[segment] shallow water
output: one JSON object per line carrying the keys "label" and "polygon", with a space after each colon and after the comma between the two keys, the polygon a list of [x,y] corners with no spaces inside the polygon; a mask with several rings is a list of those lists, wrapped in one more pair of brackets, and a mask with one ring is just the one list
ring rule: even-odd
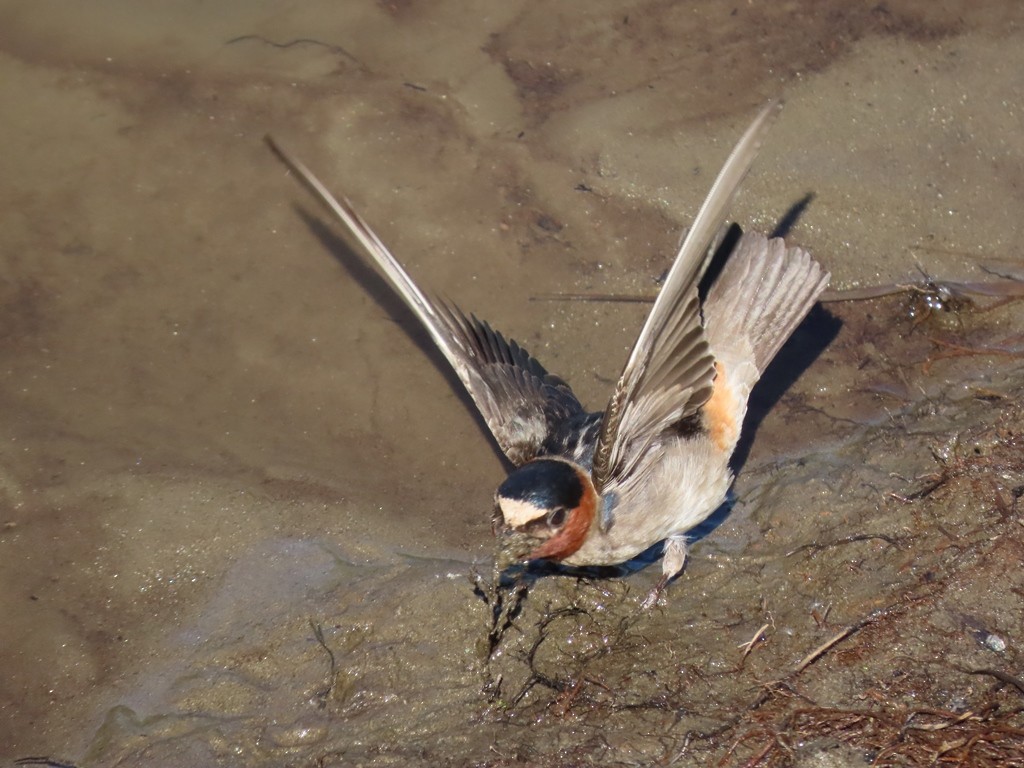
{"label": "shallow water", "polygon": [[[759,681],[775,677],[842,628],[938,579],[946,647],[905,613],[908,648],[874,640],[859,687],[835,669],[799,692],[829,706],[862,706],[873,668],[975,649],[976,626],[999,626],[1011,649],[976,663],[1013,669],[1023,622],[1019,605],[1018,467],[1000,453],[1022,387],[1019,306],[911,321],[903,296],[816,312],[755,400],[756,430],[730,517],[698,545],[663,609],[639,618],[635,606],[656,576],[646,570],[622,580],[541,579],[489,664],[484,660],[489,611],[473,590],[473,572],[490,573],[490,497],[505,468],[428,340],[261,142],[269,131],[358,207],[414,275],[519,340],[596,409],[607,394],[642,320],[644,305],[530,301],[552,291],[649,293],[734,140],[766,98],[782,95],[788,103],[732,211],[738,223],[770,232],[808,194],[813,196],[788,234],[830,268],[837,288],[921,279],[982,280],[984,259],[1023,259],[1017,243],[1024,184],[1024,51],[1018,3],[938,3],[738,5],[711,3],[509,3],[482,15],[455,3],[178,3],[168,7],[106,0],[86,5],[0,1],[0,205],[0,526],[0,758],[46,755],[87,765],[290,764],[627,764],[717,757],[755,725],[737,719]],[[937,450],[987,427],[997,461],[975,464],[937,509],[894,502],[935,469]],[[892,695],[946,708],[988,693],[992,680],[959,677],[948,665]],[[772,639],[740,672],[737,647],[768,622]],[[892,538],[850,541],[833,558],[794,548],[870,533]],[[747,742],[730,757],[741,763],[761,746]],[[997,353],[951,357],[997,344]]]}

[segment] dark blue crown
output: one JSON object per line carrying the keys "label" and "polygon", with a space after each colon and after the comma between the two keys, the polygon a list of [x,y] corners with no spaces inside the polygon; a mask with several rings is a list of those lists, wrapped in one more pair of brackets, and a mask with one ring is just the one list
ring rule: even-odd
{"label": "dark blue crown", "polygon": [[575,468],[567,462],[550,459],[537,459],[514,470],[498,488],[497,495],[501,497],[526,502],[540,509],[555,509],[559,508],[572,509],[579,505],[583,496],[584,488]]}

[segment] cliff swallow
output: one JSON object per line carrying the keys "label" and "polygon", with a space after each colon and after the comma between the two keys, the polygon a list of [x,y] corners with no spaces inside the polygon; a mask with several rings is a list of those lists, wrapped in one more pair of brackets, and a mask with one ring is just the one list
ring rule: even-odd
{"label": "cliff swallow", "polygon": [[732,151],[685,238],[604,411],[588,413],[564,380],[550,373],[522,347],[493,330],[489,324],[423,292],[346,199],[334,197],[304,165],[267,137],[276,154],[314,191],[373,260],[418,319],[457,373],[500,447],[515,468],[496,490],[493,521],[507,561],[546,559],[574,566],[621,564],[664,540],[662,577],[651,598],[685,565],[687,532],[707,518],[723,502],[733,478],[728,462],[738,440],[752,386],[825,288],[829,275],[805,251],[755,233],[743,234],[702,305],[696,288],[709,263],[709,248],[737,188],[749,168],[779,107],[774,103],[764,107]]}

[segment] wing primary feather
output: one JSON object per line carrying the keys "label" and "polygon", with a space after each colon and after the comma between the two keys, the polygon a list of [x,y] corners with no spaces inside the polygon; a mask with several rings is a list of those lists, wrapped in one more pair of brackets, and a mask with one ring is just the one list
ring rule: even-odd
{"label": "wing primary feather", "polygon": [[[709,260],[708,247],[720,228],[729,205],[758,152],[763,141],[781,106],[780,102],[772,101],[761,110],[733,149],[713,184],[677,254],[664,284],[640,332],[606,409],[594,455],[592,479],[599,493],[614,476],[620,476],[626,463],[624,452],[638,438],[633,432],[638,425],[625,423],[630,403],[643,397],[652,396],[651,407],[669,408],[673,415],[684,417],[704,403],[714,376],[713,360],[700,333],[688,348],[682,348],[689,329],[699,324],[699,316],[694,317],[691,310],[697,295],[696,285]],[[675,354],[683,354],[699,364],[693,368],[692,380],[677,393],[687,406],[682,411],[656,395],[657,387],[670,387],[684,380],[670,375],[673,371],[683,372],[683,367],[670,358]]]}
{"label": "wing primary feather", "polygon": [[346,198],[337,199],[302,162],[288,152],[269,135],[264,139],[278,157],[317,195],[325,206],[339,219],[370,255],[389,281],[427,330],[434,342],[460,375],[462,363],[447,331],[438,319],[434,304],[426,297],[376,234],[354,209]]}
{"label": "wing primary feather", "polygon": [[336,198],[304,164],[267,135],[266,142],[275,153],[339,220],[370,256],[393,288],[416,316],[450,364],[474,401],[503,452],[516,466],[532,459],[541,445],[560,424],[578,417],[584,410],[568,385],[562,379],[547,372],[542,365],[515,341],[507,340],[484,321],[462,312],[455,304],[442,298],[433,300],[423,293],[383,243],[344,197]]}
{"label": "wing primary feather", "polygon": [[781,102],[773,101],[764,107],[735,146],[713,184],[680,248],[658,297],[641,331],[627,367],[636,363],[636,358],[648,348],[657,332],[665,323],[672,310],[683,297],[688,287],[696,284],[708,260],[708,247],[720,228],[730,203],[751,166],[765,137],[781,107]]}

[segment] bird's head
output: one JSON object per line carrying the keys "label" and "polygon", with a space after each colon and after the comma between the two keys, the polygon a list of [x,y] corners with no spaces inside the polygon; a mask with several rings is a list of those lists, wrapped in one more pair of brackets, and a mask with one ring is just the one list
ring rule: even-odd
{"label": "bird's head", "polygon": [[588,473],[577,465],[563,459],[543,458],[529,462],[514,470],[496,491],[493,523],[496,534],[501,537],[501,552],[510,562],[538,559],[564,560],[578,550],[590,531],[597,506],[597,494]]}

